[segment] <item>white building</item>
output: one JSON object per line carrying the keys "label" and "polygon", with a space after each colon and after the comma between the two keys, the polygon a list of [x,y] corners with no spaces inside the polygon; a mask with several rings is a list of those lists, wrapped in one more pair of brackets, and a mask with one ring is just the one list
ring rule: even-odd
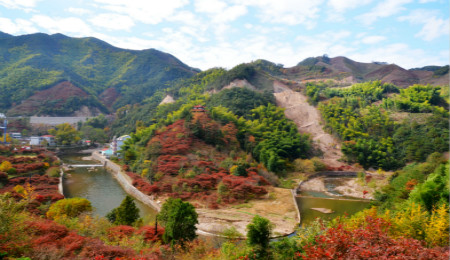
{"label": "white building", "polygon": [[51,135],[44,135],[44,136],[37,137],[39,136],[34,136],[30,137],[30,145],[42,145],[43,141],[46,141],[47,145],[50,146],[55,146],[56,144],[55,137]]}
{"label": "white building", "polygon": [[114,136],[113,140],[110,145],[110,148],[113,152],[114,154],[118,153],[116,152],[122,149],[121,148],[125,141],[126,140],[130,138],[132,138],[128,135],[124,135],[117,138],[115,137]]}
{"label": "white building", "polygon": [[36,136],[31,136],[30,139],[30,145],[40,145],[43,139],[42,137]]}

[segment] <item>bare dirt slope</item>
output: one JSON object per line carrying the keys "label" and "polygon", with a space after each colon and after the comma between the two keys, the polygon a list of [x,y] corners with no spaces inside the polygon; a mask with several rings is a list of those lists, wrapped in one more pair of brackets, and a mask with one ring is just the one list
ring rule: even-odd
{"label": "bare dirt slope", "polygon": [[247,225],[250,223],[255,215],[259,215],[269,219],[274,226],[273,229],[272,237],[283,236],[293,233],[300,221],[298,213],[291,190],[272,187],[268,190],[275,197],[271,198],[268,196],[264,198],[251,200],[248,203],[216,209],[198,208],[196,210],[198,214],[199,222],[197,226],[198,229],[208,233],[219,234],[228,228],[233,227],[245,237]]}
{"label": "bare dirt slope", "polygon": [[297,126],[300,133],[310,134],[313,140],[313,145],[322,151],[324,161],[328,166],[338,167],[344,164],[338,161],[342,156],[340,144],[334,137],[324,131],[321,122],[322,122],[322,118],[318,110],[307,102],[307,97],[301,93],[293,91],[287,86],[275,80],[274,85],[274,95],[278,106],[285,108],[285,113],[286,117],[294,121]]}

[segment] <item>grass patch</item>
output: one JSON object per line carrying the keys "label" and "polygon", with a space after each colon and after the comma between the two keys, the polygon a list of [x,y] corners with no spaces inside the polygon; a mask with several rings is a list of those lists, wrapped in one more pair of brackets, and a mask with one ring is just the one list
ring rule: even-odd
{"label": "grass patch", "polygon": [[237,210],[237,212],[243,213],[246,214],[253,216],[257,215],[249,212]]}
{"label": "grass patch", "polygon": [[290,179],[280,179],[280,182],[279,187],[282,188],[291,189],[295,188],[297,184],[294,180]]}
{"label": "grass patch", "polygon": [[252,203],[243,203],[245,204],[241,204],[232,206],[232,208],[240,209],[243,208],[251,208],[255,205]]}

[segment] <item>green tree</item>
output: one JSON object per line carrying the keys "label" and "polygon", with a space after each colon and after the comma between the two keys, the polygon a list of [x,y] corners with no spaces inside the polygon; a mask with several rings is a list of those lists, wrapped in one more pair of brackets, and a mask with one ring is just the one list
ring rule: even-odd
{"label": "green tree", "polygon": [[55,138],[58,144],[62,144],[65,145],[75,143],[80,140],[79,133],[73,126],[68,123],[62,123],[64,124],[57,125],[56,128],[52,129],[49,130],[49,133],[55,136]]}
{"label": "green tree", "polygon": [[259,249],[265,249],[268,247],[272,228],[272,225],[269,220],[258,215],[257,215],[253,218],[251,223],[247,225],[247,234],[248,244],[252,246],[256,246],[261,248]]}
{"label": "green tree", "polygon": [[58,201],[51,205],[46,215],[48,218],[53,219],[64,215],[71,218],[76,217],[84,212],[92,211],[92,207],[90,201],[84,198],[69,198],[63,199]]}
{"label": "green tree", "polygon": [[80,130],[83,137],[90,140],[94,142],[106,143],[108,141],[108,137],[104,130],[103,129],[95,128],[89,125],[85,125]]}
{"label": "green tree", "polygon": [[190,241],[196,238],[196,224],[198,224],[198,216],[193,205],[188,202],[184,202],[180,199],[169,198],[163,205],[160,212],[157,217],[162,223],[165,227],[165,232],[163,236],[164,242],[173,244],[178,243],[182,244],[186,241]]}
{"label": "green tree", "polygon": [[133,225],[139,218],[139,210],[135,204],[133,198],[127,195],[119,207],[114,209],[106,215],[106,218],[111,222],[117,225]]}

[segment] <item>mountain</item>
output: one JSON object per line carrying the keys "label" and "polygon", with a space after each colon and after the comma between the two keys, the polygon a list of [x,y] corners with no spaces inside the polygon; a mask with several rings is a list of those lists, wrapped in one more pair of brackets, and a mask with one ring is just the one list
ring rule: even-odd
{"label": "mountain", "polygon": [[418,68],[407,70],[395,64],[388,64],[384,62],[377,62],[367,63],[357,62],[345,57],[338,57],[330,58],[326,56],[318,56],[305,59],[292,68],[287,68],[284,73],[288,78],[300,81],[307,81],[332,79],[344,84],[349,84],[374,80],[380,80],[387,83],[392,83],[400,87],[407,87],[414,84],[448,85],[449,81],[448,66],[427,66],[423,68]]}
{"label": "mountain", "polygon": [[[40,33],[18,36],[12,36],[1,32],[0,42],[0,111],[9,111],[14,114],[20,113],[20,108],[33,101],[28,99],[35,95],[42,96],[48,94],[45,90],[49,90],[62,82],[67,82],[86,93],[94,106],[98,108],[103,106],[111,111],[124,105],[137,103],[150,96],[158,89],[166,88],[169,82],[183,78],[188,78],[200,71],[188,66],[172,55],[154,49],[140,50],[142,51],[121,49],[95,38],[74,38],[59,34],[48,35]],[[35,103],[32,110],[24,110],[25,115],[32,115],[38,113],[46,115],[68,115],[81,108],[83,104],[64,111],[45,111],[45,102],[41,106]],[[53,99],[51,91],[48,99]]]}

